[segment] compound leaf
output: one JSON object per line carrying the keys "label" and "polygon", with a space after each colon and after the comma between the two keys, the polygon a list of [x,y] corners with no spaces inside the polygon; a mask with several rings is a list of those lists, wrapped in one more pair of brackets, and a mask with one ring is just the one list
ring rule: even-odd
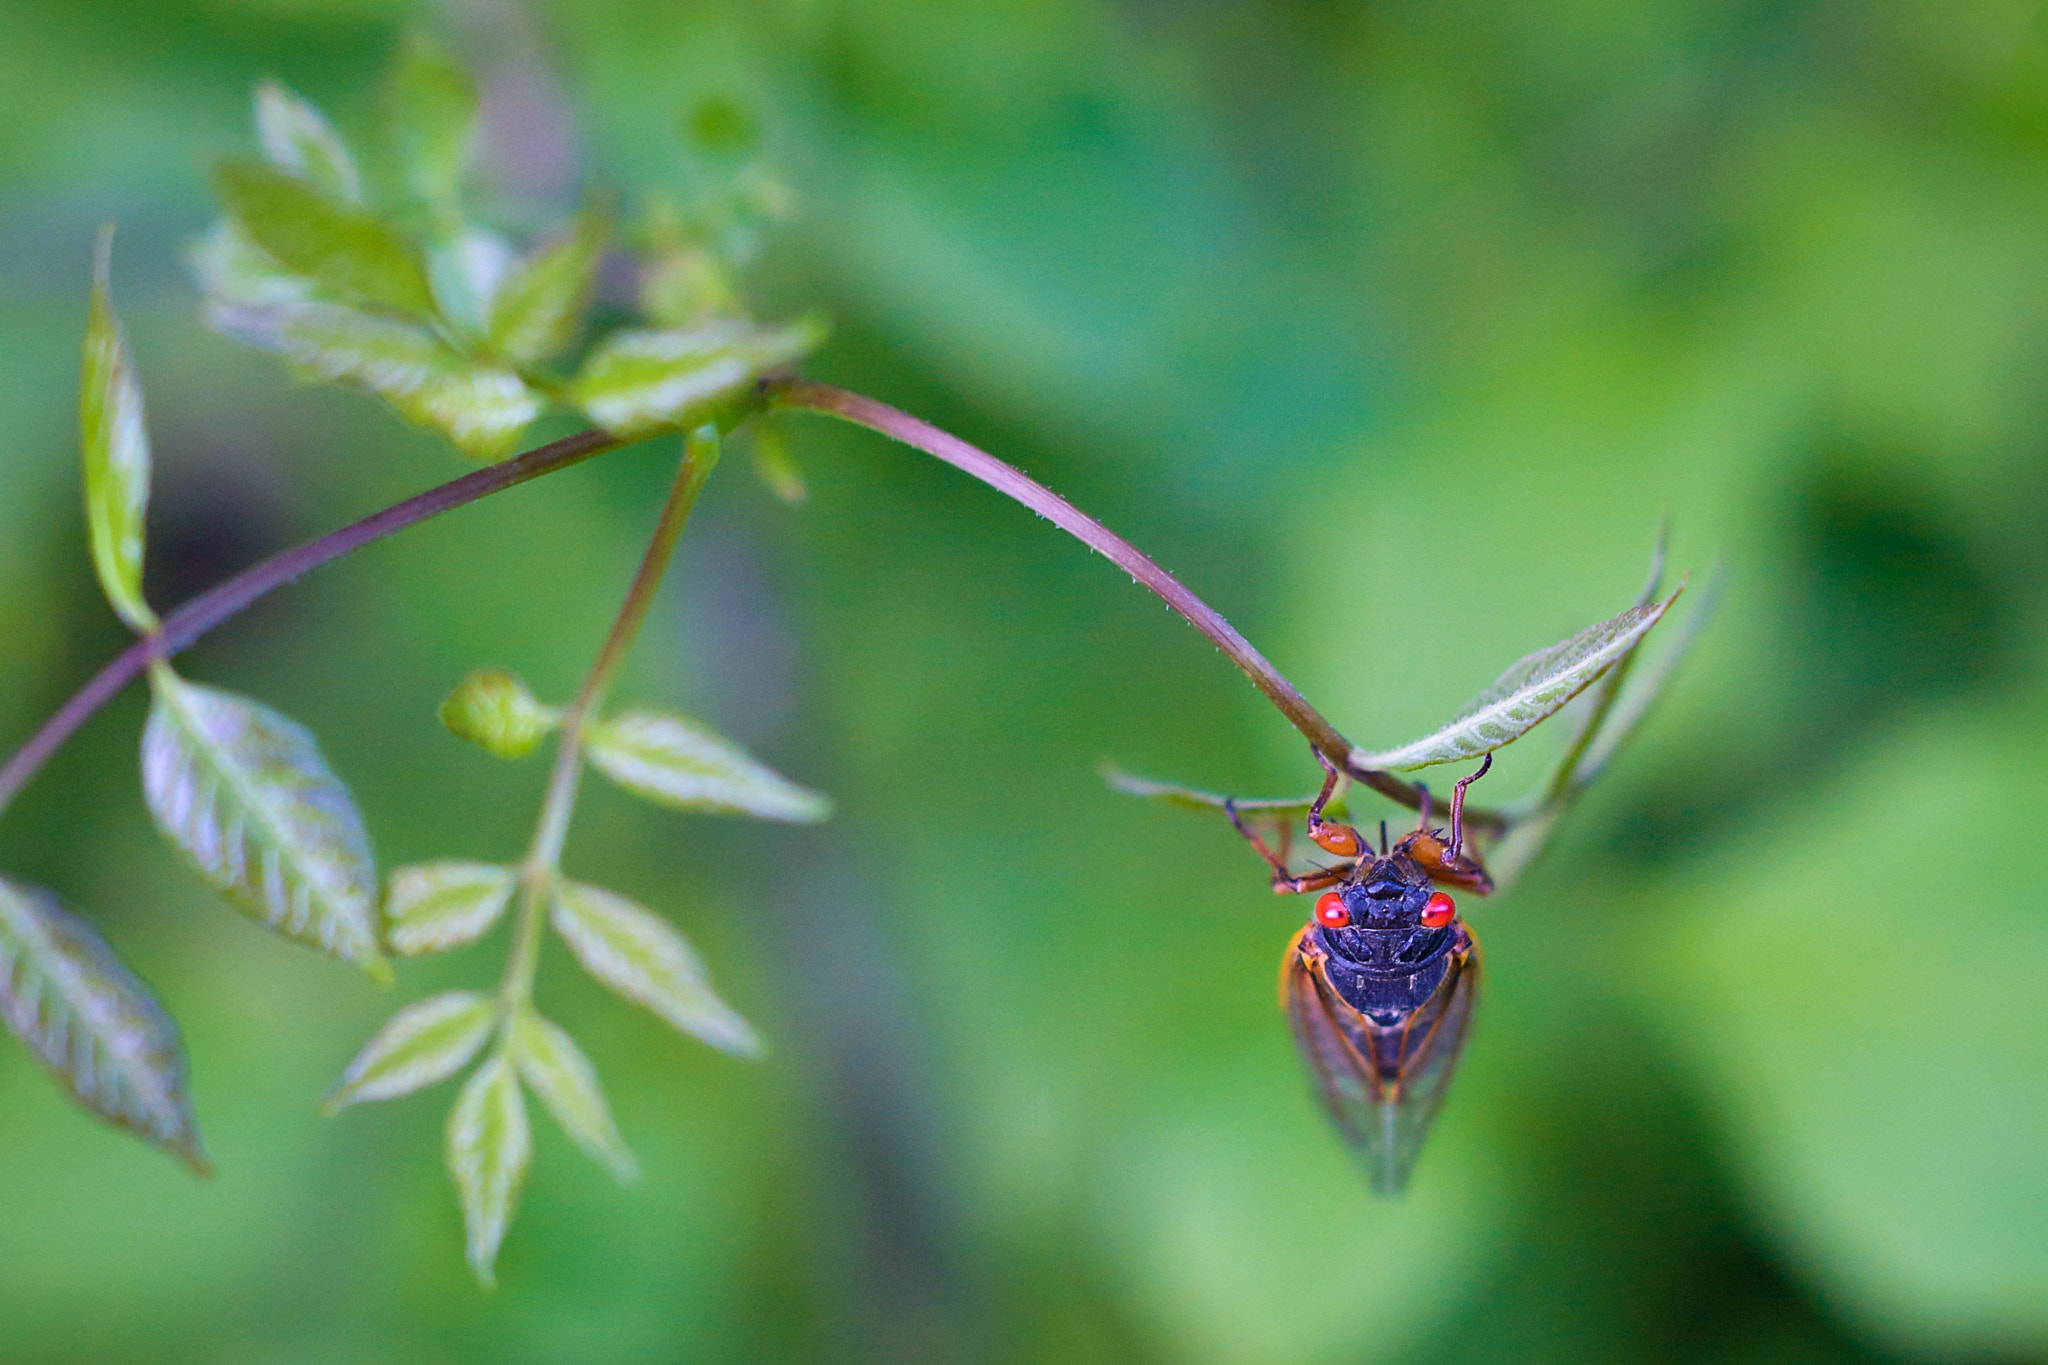
{"label": "compound leaf", "polygon": [[362,820],[345,787],[328,769],[310,732],[267,706],[230,693],[184,681],[160,663],[150,671],[153,702],[142,745],[143,789],[158,828],[209,881],[249,914],[285,936],[310,944],[388,980],[391,971],[379,952],[375,923],[376,872]]}
{"label": "compound leaf", "polygon": [[323,1104],[329,1115],[355,1103],[386,1100],[406,1095],[449,1077],[468,1063],[480,1049],[498,1020],[496,1000],[474,992],[458,991],[433,996],[411,1004],[393,1016],[352,1061]]}
{"label": "compound leaf", "polygon": [[493,352],[519,364],[530,364],[562,352],[576,339],[590,295],[609,226],[603,215],[586,210],[563,236],[538,248],[511,271],[494,294],[486,339]]}
{"label": "compound leaf", "polygon": [[468,1260],[480,1283],[493,1287],[495,1258],[516,1207],[531,1152],[531,1134],[525,1106],[512,1066],[505,1056],[493,1055],[467,1080],[449,1114],[446,1126],[446,1160],[464,1211]]}
{"label": "compound leaf", "polygon": [[744,815],[795,823],[812,823],[829,817],[832,805],[828,797],[795,785],[752,758],[739,746],[693,721],[674,715],[637,709],[596,724],[586,733],[586,754],[592,764],[625,789],[654,802],[678,809]]}
{"label": "compound leaf", "polygon": [[587,971],[617,993],[653,1011],[676,1028],[724,1050],[743,1055],[757,1055],[762,1047],[751,1026],[717,996],[699,959],[685,937],[667,921],[626,898],[606,890],[565,880],[557,884],[552,899],[552,923]]}
{"label": "compound leaf", "polygon": [[175,1154],[201,1175],[210,1174],[187,1090],[187,1064],[177,1026],[150,991],[116,957],[91,925],[62,909],[48,893],[0,880],[0,1016],[52,1075],[87,1109]]}
{"label": "compound leaf", "polygon": [[606,1167],[623,1183],[637,1176],[637,1165],[619,1134],[592,1064],[565,1031],[527,1007],[514,1019],[511,1049],[521,1076],[546,1105],[571,1140],[590,1157]]}
{"label": "compound leaf", "polygon": [[325,115],[308,100],[273,79],[258,83],[254,93],[254,119],[259,141],[266,158],[275,165],[302,178],[322,192],[342,202],[359,202],[361,197],[359,175],[347,147]]}
{"label": "compound leaf", "polygon": [[81,450],[91,548],[102,590],[121,619],[138,632],[154,631],[158,620],[143,598],[141,580],[144,551],[144,519],[150,489],[151,459],[142,398],[127,342],[110,302],[112,227],[99,233],[81,368],[80,406]]}
{"label": "compound leaf", "polygon": [[801,358],[823,341],[823,327],[812,320],[770,328],[746,320],[724,319],[666,331],[624,331],[607,338],[589,355],[567,394],[596,424],[622,437],[635,437],[666,430],[689,430],[710,421],[738,399],[766,371]]}
{"label": "compound leaf", "polygon": [[224,206],[254,243],[287,268],[347,297],[421,315],[430,315],[435,307],[423,264],[411,246],[383,220],[359,206],[332,197],[289,171],[251,159],[229,159],[216,165],[213,179]]}
{"label": "compound leaf", "polygon": [[399,868],[388,877],[385,908],[387,938],[393,951],[406,956],[443,951],[475,941],[490,929],[504,913],[517,883],[514,869],[501,865],[454,861],[443,861]]}
{"label": "compound leaf", "polygon": [[1509,668],[1450,722],[1432,734],[1397,749],[1376,753],[1354,751],[1350,759],[1353,767],[1403,770],[1478,757],[1511,743],[1556,712],[1631,651],[1639,640],[1659,621],[1675,599],[1676,593],[1663,601],[1635,607],[1583,631],[1560,644],[1524,657]]}
{"label": "compound leaf", "polygon": [[244,307],[216,300],[205,309],[207,325],[232,338],[279,353],[324,379],[355,384],[383,397],[407,420],[442,432],[468,457],[487,460],[501,454],[540,410],[540,403],[516,373],[466,359],[426,328],[333,304],[308,301]]}

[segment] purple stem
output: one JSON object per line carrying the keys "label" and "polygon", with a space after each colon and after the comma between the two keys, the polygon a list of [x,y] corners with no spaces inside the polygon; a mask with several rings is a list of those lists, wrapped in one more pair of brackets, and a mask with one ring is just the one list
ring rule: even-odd
{"label": "purple stem", "polygon": [[[1352,766],[1353,745],[1267,660],[1227,620],[1137,548],[1019,470],[943,430],[881,402],[829,385],[794,378],[770,381],[763,387],[771,409],[822,413],[866,427],[953,465],[1038,513],[1124,569],[1215,644],[1320,753],[1356,781],[1411,809],[1421,809],[1421,790],[1384,771]],[[1490,830],[1504,829],[1506,821],[1494,812],[1465,811],[1466,823]]]}
{"label": "purple stem", "polygon": [[154,661],[175,655],[265,595],[312,570],[376,540],[469,503],[612,450],[625,442],[605,431],[592,428],[451,481],[258,564],[182,605],[163,619],[159,633],[139,639],[85,684],[0,769],[0,812],[84,722]]}

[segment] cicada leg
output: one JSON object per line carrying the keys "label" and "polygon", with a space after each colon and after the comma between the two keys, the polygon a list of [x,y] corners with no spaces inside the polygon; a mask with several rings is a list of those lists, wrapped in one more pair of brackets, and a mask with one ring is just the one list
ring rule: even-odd
{"label": "cicada leg", "polygon": [[1246,824],[1237,812],[1234,801],[1226,799],[1224,809],[1233,826],[1273,869],[1272,888],[1278,894],[1295,894],[1324,889],[1345,880],[1351,873],[1356,863],[1315,871],[1298,876],[1291,873],[1283,856],[1275,853],[1260,835]]}

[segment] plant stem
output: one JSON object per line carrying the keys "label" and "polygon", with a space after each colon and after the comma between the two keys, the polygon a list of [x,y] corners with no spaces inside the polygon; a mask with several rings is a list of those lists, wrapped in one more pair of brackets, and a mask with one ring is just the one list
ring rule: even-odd
{"label": "plant stem", "polygon": [[[1409,809],[1420,809],[1421,790],[1387,772],[1359,766],[1352,761],[1358,750],[1267,660],[1227,620],[1136,547],[1014,467],[929,423],[875,400],[836,387],[799,379],[778,379],[763,386],[770,409],[816,412],[864,426],[951,464],[1038,513],[1124,569],[1215,644],[1315,748],[1350,777]],[[1467,809],[1466,824],[1498,833],[1508,823],[1499,813]]]}
{"label": "plant stem", "polygon": [[163,619],[158,634],[138,639],[76,692],[0,769],[0,812],[83,723],[154,662],[172,657],[271,592],[318,567],[395,532],[502,491],[618,448],[627,443],[605,431],[590,429],[453,480],[260,563],[182,605]]}
{"label": "plant stem", "polygon": [[720,450],[716,429],[706,427],[686,438],[685,452],[669,494],[625,600],[578,695],[563,714],[561,735],[533,840],[521,867],[519,898],[511,950],[500,989],[502,1046],[520,1009],[530,1001],[538,965],[544,916],[541,909],[559,874],[560,859],[579,790],[583,748],[587,729],[646,617],[702,487],[718,462]]}

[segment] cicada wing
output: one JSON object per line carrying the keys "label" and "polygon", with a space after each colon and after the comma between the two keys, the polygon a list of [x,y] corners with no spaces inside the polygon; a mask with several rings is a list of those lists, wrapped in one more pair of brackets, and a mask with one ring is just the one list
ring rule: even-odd
{"label": "cicada wing", "polygon": [[1315,960],[1302,952],[1300,936],[1290,945],[1282,969],[1283,997],[1301,1053],[1334,1124],[1359,1157],[1376,1192],[1397,1194],[1405,1185],[1420,1150],[1440,1110],[1468,1030],[1481,972],[1477,946],[1468,936],[1466,946],[1454,954],[1445,978],[1427,1002],[1400,1026],[1376,1026],[1337,995]]}

